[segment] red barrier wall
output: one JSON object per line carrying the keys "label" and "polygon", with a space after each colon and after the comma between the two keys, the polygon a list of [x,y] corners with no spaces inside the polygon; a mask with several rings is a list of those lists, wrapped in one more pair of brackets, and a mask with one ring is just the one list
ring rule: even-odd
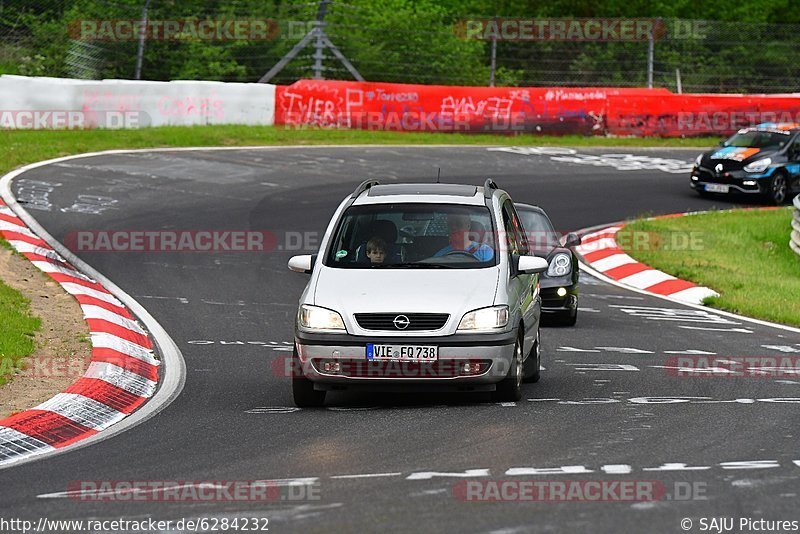
{"label": "red barrier wall", "polygon": [[435,131],[564,134],[602,134],[680,136],[730,133],[747,124],[772,121],[787,122],[800,119],[800,95],[676,95],[665,89],[617,88],[504,88],[439,86],[337,81],[302,80],[290,86],[277,86],[275,124],[405,131]]}
{"label": "red barrier wall", "polygon": [[765,122],[800,122],[800,95],[766,95],[670,94],[657,97],[649,95],[641,95],[634,98],[618,95],[610,95],[607,100],[607,112],[606,122],[609,132],[619,135],[678,137],[715,134],[729,135],[744,127]]}

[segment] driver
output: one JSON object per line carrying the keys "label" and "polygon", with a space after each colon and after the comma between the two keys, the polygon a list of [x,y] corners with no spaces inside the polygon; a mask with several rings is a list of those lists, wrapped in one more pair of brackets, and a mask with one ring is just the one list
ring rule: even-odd
{"label": "driver", "polygon": [[491,247],[485,244],[472,241],[469,230],[471,225],[470,217],[465,214],[449,214],[448,218],[449,244],[437,252],[434,257],[444,256],[449,254],[458,253],[468,253],[472,255],[480,261],[488,261],[493,258],[494,252]]}

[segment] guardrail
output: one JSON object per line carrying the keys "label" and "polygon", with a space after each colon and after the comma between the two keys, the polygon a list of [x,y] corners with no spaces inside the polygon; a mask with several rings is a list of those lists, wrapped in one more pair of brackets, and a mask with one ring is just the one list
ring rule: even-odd
{"label": "guardrail", "polygon": [[790,246],[796,254],[800,255],[800,194],[794,198],[793,203],[794,207],[792,223],[791,222],[792,229],[790,241]]}

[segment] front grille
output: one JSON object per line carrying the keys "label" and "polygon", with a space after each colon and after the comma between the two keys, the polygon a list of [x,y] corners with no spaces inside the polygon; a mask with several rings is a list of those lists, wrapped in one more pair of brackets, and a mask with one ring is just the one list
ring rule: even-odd
{"label": "front grille", "polygon": [[705,168],[700,168],[697,173],[700,177],[700,181],[714,183],[734,185],[742,186],[742,178],[736,178],[725,174],[730,171],[724,171],[718,175],[714,172]]}
{"label": "front grille", "polygon": [[[449,314],[443,313],[399,313],[360,313],[354,314],[355,320],[362,329],[378,331],[413,331],[436,330],[443,328],[449,318]],[[400,316],[402,321],[402,317],[408,318],[408,326],[405,328],[398,328],[395,324],[395,320]]]}

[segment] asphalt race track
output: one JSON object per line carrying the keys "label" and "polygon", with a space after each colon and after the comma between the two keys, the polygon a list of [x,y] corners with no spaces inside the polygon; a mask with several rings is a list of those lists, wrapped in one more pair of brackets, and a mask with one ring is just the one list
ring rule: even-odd
{"label": "asphalt race track", "polygon": [[[688,167],[696,150],[577,149],[579,154],[627,153],[645,156],[624,168],[596,158],[558,160],[551,153],[519,154],[478,147],[295,148],[157,152],[78,159],[33,170],[14,180],[14,191],[46,182],[52,191],[27,208],[61,242],[78,230],[267,230],[276,236],[275,250],[264,253],[78,252],[84,259],[144,305],[180,346],[187,364],[186,386],[177,400],[153,419],[96,445],[0,471],[0,500],[4,514],[30,519],[268,517],[271,532],[389,531],[474,532],[681,532],[681,520],[716,517],[797,520],[800,474],[800,376],[728,377],[722,374],[685,378],[669,368],[677,355],[800,357],[800,334],[729,318],[621,289],[582,275],[581,311],[576,328],[543,328],[543,370],[540,383],[525,385],[523,400],[515,404],[488,404],[481,395],[330,394],[326,409],[298,410],[293,407],[289,380],[274,361],[290,356],[295,305],[307,278],[287,270],[287,259],[299,251],[298,236],[323,232],[337,204],[363,179],[376,177],[384,181],[433,181],[440,166],[443,180],[480,185],[491,176],[518,201],[542,205],[560,231],[584,228],[634,216],[734,206],[730,199],[701,199],[687,187],[687,172],[666,172],[671,164],[653,163],[651,158],[675,158]],[[115,502],[77,499],[64,494],[76,480],[243,481],[265,479],[311,479],[318,492],[316,498],[271,502]],[[657,481],[668,494],[656,502],[464,502],[459,493],[463,480],[552,480]]]}

